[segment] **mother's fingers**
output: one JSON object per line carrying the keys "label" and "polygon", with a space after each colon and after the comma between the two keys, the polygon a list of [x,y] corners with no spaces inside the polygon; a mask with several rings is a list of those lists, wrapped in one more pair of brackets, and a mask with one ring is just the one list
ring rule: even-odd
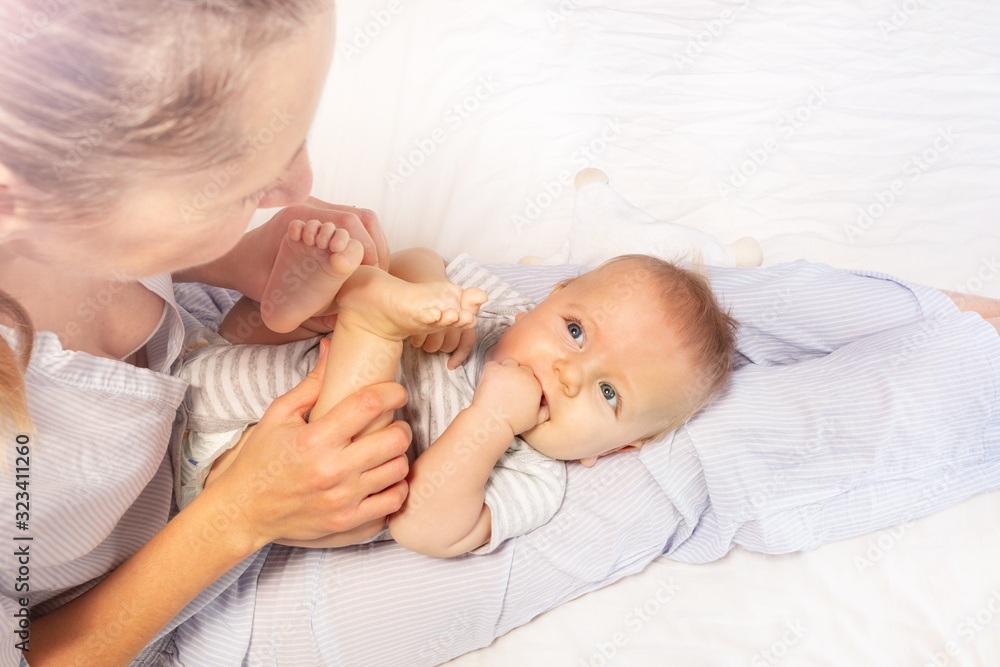
{"label": "mother's fingers", "polygon": [[371,494],[361,501],[357,510],[357,516],[363,520],[369,520],[389,515],[400,509],[408,493],[408,483],[403,480],[377,493]]}
{"label": "mother's fingers", "polygon": [[397,461],[397,465],[402,465],[405,474],[406,463],[405,456],[412,438],[412,431],[406,422],[399,420],[395,420],[384,428],[372,432],[358,438],[346,448],[345,453],[351,457],[351,462],[355,464],[358,469],[369,471],[394,459],[403,456],[403,461]]}
{"label": "mother's fingers", "polygon": [[447,365],[450,370],[453,370],[465,363],[474,346],[476,337],[475,329],[467,329],[460,332],[459,342],[455,347]]}
{"label": "mother's fingers", "polygon": [[320,341],[320,353],[316,363],[312,369],[301,382],[283,395],[276,398],[260,420],[264,422],[273,419],[282,419],[292,416],[297,419],[304,420],[306,415],[315,404],[322,386],[330,342],[325,338]]}
{"label": "mother's fingers", "polygon": [[350,395],[335,405],[325,414],[313,420],[310,425],[316,427],[318,437],[328,434],[333,437],[346,436],[352,439],[367,428],[372,422],[384,414],[406,405],[407,395],[402,386],[394,382],[383,382],[362,389]]}

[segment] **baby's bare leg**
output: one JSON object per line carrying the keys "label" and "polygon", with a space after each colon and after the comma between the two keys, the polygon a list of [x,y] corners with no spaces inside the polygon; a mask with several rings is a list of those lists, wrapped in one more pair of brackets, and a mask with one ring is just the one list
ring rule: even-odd
{"label": "baby's bare leg", "polygon": [[[337,295],[338,318],[333,332],[320,396],[310,415],[311,420],[321,417],[340,401],[360,389],[377,383],[394,380],[405,339],[413,335],[433,333],[449,327],[466,328],[474,326],[477,309],[486,299],[485,293],[475,288],[467,290],[448,282],[428,283],[408,283],[374,267],[360,266],[344,283]],[[334,547],[354,544],[377,534],[384,524],[384,519],[378,519],[346,532],[308,541],[278,541],[282,544],[306,547]],[[217,459],[206,480],[206,487],[232,463],[253,427],[249,427],[238,444]],[[374,422],[360,435],[383,428],[393,420],[391,411]]]}
{"label": "baby's bare leg", "polygon": [[[486,294],[477,289],[465,290],[449,282],[423,283],[408,283],[374,267],[361,266],[344,284],[337,296],[338,318],[333,334],[321,394],[311,414],[311,419],[323,415],[340,400],[366,386],[394,379],[405,339],[415,335],[433,333],[446,328],[465,329],[474,326],[477,308],[485,301]],[[371,430],[379,429],[392,418],[387,414],[379,425],[374,425]]]}

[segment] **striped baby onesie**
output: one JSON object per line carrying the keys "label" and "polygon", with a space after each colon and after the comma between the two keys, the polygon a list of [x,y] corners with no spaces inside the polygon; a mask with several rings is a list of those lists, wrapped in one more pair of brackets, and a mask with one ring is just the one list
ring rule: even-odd
{"label": "striped baby onesie", "polygon": [[[186,354],[176,375],[190,384],[185,400],[189,428],[182,451],[180,504],[184,506],[200,491],[211,465],[220,454],[236,443],[245,427],[256,422],[273,400],[299,383],[318,359],[318,338],[282,345],[232,345],[207,328],[189,334]],[[514,320],[515,316],[532,308],[535,303],[463,254],[448,265],[448,279],[462,286],[483,288],[489,298],[477,317],[476,342],[467,362],[456,370],[447,369],[448,355],[427,353],[405,345],[397,378],[408,391],[410,400],[399,416],[410,424],[413,434],[412,455],[417,456],[439,437],[461,410],[470,404],[485,361],[485,355]],[[485,486],[485,502],[492,515],[491,540],[475,553],[489,553],[506,539],[546,523],[560,506],[565,488],[565,464],[538,453],[520,438],[515,438],[508,450],[500,457]],[[388,539],[387,530],[373,539]]]}

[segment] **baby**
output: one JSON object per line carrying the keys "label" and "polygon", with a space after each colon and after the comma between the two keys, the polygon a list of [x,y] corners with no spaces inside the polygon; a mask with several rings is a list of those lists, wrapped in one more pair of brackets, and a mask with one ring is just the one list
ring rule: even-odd
{"label": "baby", "polygon": [[[561,504],[565,480],[564,461],[576,460],[588,467],[605,454],[641,446],[645,441],[676,428],[708,402],[724,384],[731,366],[737,324],[721,309],[702,275],[651,257],[635,255],[618,258],[560,285],[538,306],[464,255],[448,264],[432,251],[415,249],[393,255],[388,273],[360,264],[360,245],[324,224],[312,221],[291,225],[260,311],[266,323],[293,338],[315,335],[294,327],[314,314],[329,312],[331,292],[339,315],[331,338],[322,392],[310,418],[315,418],[358,388],[394,377],[398,366],[411,397],[403,415],[412,427],[416,456],[408,476],[409,494],[402,508],[388,519],[388,534],[407,548],[437,557],[492,550],[504,540],[547,522]],[[190,427],[182,473],[187,498],[224,471],[239,446],[245,426],[256,421],[270,400],[298,382],[317,357],[315,338],[278,346],[230,345],[214,334],[202,332],[199,341],[219,343],[192,350],[179,374],[193,384],[187,402]],[[381,521],[354,530],[298,545],[339,546],[368,540],[384,529]],[[220,324],[220,335],[231,338],[257,306],[243,301]],[[310,289],[281,290],[275,274],[304,275],[306,265],[317,268],[303,281]]]}

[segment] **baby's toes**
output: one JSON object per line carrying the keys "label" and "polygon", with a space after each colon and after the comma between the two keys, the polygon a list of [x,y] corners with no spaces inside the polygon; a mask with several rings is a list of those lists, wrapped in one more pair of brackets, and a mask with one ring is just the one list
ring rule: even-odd
{"label": "baby's toes", "polygon": [[347,230],[337,228],[330,222],[330,228],[324,231],[329,235],[324,246],[331,252],[337,253],[345,251],[352,240]]}
{"label": "baby's toes", "polygon": [[420,324],[434,324],[439,322],[443,314],[439,308],[432,306],[427,306],[418,310],[414,317]]}
{"label": "baby's toes", "polygon": [[[344,247],[335,248],[336,239],[338,230],[334,224],[329,222],[319,223],[318,229],[316,229],[314,242],[316,247],[320,249],[326,249],[332,252],[341,251]],[[347,245],[345,240],[341,245]]]}
{"label": "baby's toes", "polygon": [[364,253],[364,249],[361,243],[354,239],[349,238],[344,249],[339,252],[334,252],[330,257],[330,265],[336,273],[343,275],[348,275],[352,273],[360,266]]}
{"label": "baby's toes", "polygon": [[461,300],[461,304],[463,308],[477,314],[479,309],[488,299],[488,295],[482,290],[478,288],[468,288],[462,291]]}
{"label": "baby's toes", "polygon": [[286,232],[287,238],[294,242],[300,242],[302,239],[302,234],[306,224],[304,221],[295,219],[291,222]]}
{"label": "baby's toes", "polygon": [[460,316],[459,311],[454,308],[446,308],[441,310],[440,311],[440,315],[437,321],[434,323],[440,326],[452,326],[458,321]]}
{"label": "baby's toes", "polygon": [[301,242],[307,246],[316,247],[317,245],[317,238],[320,233],[322,223],[314,218],[305,222],[301,234]]}
{"label": "baby's toes", "polygon": [[468,328],[474,326],[476,321],[476,312],[463,308],[459,314],[458,320],[456,321],[454,326],[458,328]]}

